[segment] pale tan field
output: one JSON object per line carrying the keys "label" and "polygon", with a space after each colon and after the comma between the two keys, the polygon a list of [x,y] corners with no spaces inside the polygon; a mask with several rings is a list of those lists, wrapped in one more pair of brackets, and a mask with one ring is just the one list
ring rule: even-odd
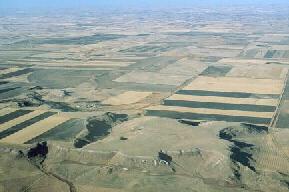
{"label": "pale tan field", "polygon": [[188,75],[195,76],[199,74],[204,70],[205,70],[207,66],[205,63],[198,61],[193,61],[188,58],[184,58],[182,59],[177,61],[177,62],[166,67],[161,70],[160,69],[160,73],[170,74],[179,75]]}
{"label": "pale tan field", "polygon": [[238,56],[241,52],[241,50],[235,49],[213,49],[205,48],[199,49],[201,48],[196,48],[191,50],[193,55],[203,56],[207,56],[222,57],[234,57]]}
{"label": "pale tan field", "polygon": [[271,45],[270,47],[274,50],[286,51],[289,50],[289,45]]}
{"label": "pale tan field", "polygon": [[14,134],[8,136],[0,140],[0,142],[5,143],[21,144],[34,138],[44,133],[60,124],[65,122],[69,120],[71,118],[66,116],[65,116],[57,114],[55,115],[54,115],[25,128],[19,131]]}
{"label": "pale tan field", "polygon": [[258,79],[242,78],[224,77],[220,77],[216,78],[212,77],[199,76],[199,77],[194,80],[194,81],[184,88],[184,90],[204,90],[209,91],[232,92],[242,92],[246,93],[265,94],[279,94],[282,92],[283,86],[283,81],[281,80],[265,79]]}
{"label": "pale tan field", "polygon": [[211,23],[205,26],[199,27],[198,26],[197,31],[203,32],[220,33],[229,33],[233,31],[236,32],[241,31],[243,25],[240,23],[229,24],[223,23],[219,22],[221,23],[213,22],[215,23]]}
{"label": "pale tan field", "polygon": [[103,101],[102,104],[111,105],[123,105],[136,103],[144,99],[153,93],[151,92],[140,92],[132,91],[128,91],[114,97],[111,97],[106,100]]}
{"label": "pale tan field", "polygon": [[13,112],[17,110],[16,108],[4,108],[0,110],[0,116],[4,116],[5,115]]}
{"label": "pale tan field", "polygon": [[114,80],[114,81],[119,82],[129,82],[136,83],[155,84],[173,85],[177,86],[181,84],[188,79],[192,77],[188,76],[180,75],[167,74],[164,74],[152,72],[137,71],[133,71],[133,72],[128,73]]}
{"label": "pale tan field", "polygon": [[235,50],[239,50],[241,52],[243,50],[244,46],[242,45],[231,45],[223,44],[225,45],[219,44],[217,45],[208,45],[205,47],[212,49],[222,49],[229,50],[227,49]]}
{"label": "pale tan field", "polygon": [[233,116],[244,116],[248,117],[267,118],[272,118],[274,114],[273,112],[256,112],[248,111],[228,110],[213,109],[201,108],[192,108],[186,107],[170,106],[166,106],[160,105],[158,106],[153,106],[146,109],[147,110],[151,111],[155,110],[160,111],[158,110],[166,111],[170,111],[187,113],[206,114],[224,115]]}
{"label": "pale tan field", "polygon": [[0,125],[0,131],[3,131],[9,129],[11,127],[24,122],[35,117],[44,113],[48,111],[42,110],[36,110],[27,114],[14,119]]}
{"label": "pale tan field", "polygon": [[269,62],[279,62],[289,64],[288,60],[279,60],[281,59],[275,60],[258,59],[247,59],[231,58],[224,58],[220,60],[217,62],[220,64],[241,65],[264,65]]}
{"label": "pale tan field", "polygon": [[28,74],[19,75],[21,76],[16,76],[9,78],[5,79],[8,81],[13,82],[22,82],[29,83],[28,76],[32,74],[33,73],[26,73]]}
{"label": "pale tan field", "polygon": [[[68,58],[70,56],[69,52],[62,51],[60,52],[52,52],[44,53],[33,55],[29,58],[36,59],[40,59],[38,58],[45,59],[59,59]],[[55,45],[54,48],[57,48]]]}
{"label": "pale tan field", "polygon": [[9,103],[0,103],[0,111],[3,109],[8,107],[9,105]]}
{"label": "pale tan field", "polygon": [[288,37],[288,35],[286,34],[280,34],[274,33],[276,34],[271,33],[273,34],[265,34],[257,40],[260,42],[268,42],[273,43],[275,42],[279,43],[278,42],[286,40]]}
{"label": "pale tan field", "polygon": [[226,97],[208,96],[199,96],[187,95],[175,94],[165,100],[179,100],[188,101],[207,102],[225,103],[232,104],[238,104],[243,105],[241,104],[260,105],[271,106],[275,106],[279,103],[278,99],[265,99],[247,98],[240,98]]}
{"label": "pale tan field", "polygon": [[288,71],[288,69],[284,67],[268,65],[264,66],[254,65],[245,65],[243,66],[236,66],[231,69],[231,71],[225,76],[232,77],[238,77],[255,78],[274,79],[283,79],[285,78]]}
{"label": "pale tan field", "polygon": [[15,72],[21,69],[22,68],[13,67],[12,68],[8,68],[3,70],[0,70],[0,75],[9,74],[7,73]]}

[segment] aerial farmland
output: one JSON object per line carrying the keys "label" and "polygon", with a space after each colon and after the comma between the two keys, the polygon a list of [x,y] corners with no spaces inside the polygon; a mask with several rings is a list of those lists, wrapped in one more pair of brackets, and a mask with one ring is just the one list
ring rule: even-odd
{"label": "aerial farmland", "polygon": [[6,11],[0,14],[0,192],[33,191],[85,192],[90,191],[116,192],[195,191],[289,191],[289,185],[289,28],[288,21],[289,9],[285,6],[257,6],[252,9],[246,6],[228,7],[196,7],[175,9],[131,10],[123,9],[99,11],[91,9],[85,11],[71,10],[51,10],[44,12]]}

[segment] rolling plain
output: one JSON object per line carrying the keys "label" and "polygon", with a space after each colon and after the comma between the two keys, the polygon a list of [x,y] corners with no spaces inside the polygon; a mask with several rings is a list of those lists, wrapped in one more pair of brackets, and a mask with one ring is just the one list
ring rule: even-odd
{"label": "rolling plain", "polygon": [[[100,11],[90,10],[82,12],[64,10],[45,13],[33,13],[18,12],[1,14],[0,25],[0,192],[28,191],[91,192],[106,192],[205,191],[289,191],[289,185],[289,44],[288,7],[264,7],[248,11],[248,7],[197,8],[141,11],[135,10]],[[171,161],[165,160],[161,157],[162,152],[170,157]]]}

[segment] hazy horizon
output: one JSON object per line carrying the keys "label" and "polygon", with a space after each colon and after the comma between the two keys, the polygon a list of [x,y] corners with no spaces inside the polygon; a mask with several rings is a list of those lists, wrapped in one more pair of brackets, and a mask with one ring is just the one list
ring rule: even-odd
{"label": "hazy horizon", "polygon": [[50,9],[57,8],[114,8],[166,8],[170,7],[183,8],[188,8],[201,5],[220,6],[229,5],[227,6],[234,5],[255,5],[260,6],[273,4],[274,5],[289,4],[289,2],[285,0],[269,0],[265,2],[261,0],[255,0],[251,1],[247,0],[239,1],[241,0],[206,0],[202,1],[198,0],[137,0],[139,1],[133,0],[96,0],[98,1],[92,0],[60,0],[62,1],[54,0],[24,0],[26,1],[20,0],[8,0],[0,2],[0,9],[25,9],[42,8],[40,9],[46,8]]}

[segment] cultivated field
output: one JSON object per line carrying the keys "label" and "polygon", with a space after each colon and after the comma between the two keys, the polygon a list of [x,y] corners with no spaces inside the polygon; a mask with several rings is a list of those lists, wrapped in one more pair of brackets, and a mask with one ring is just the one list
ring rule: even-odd
{"label": "cultivated field", "polygon": [[130,82],[135,83],[152,84],[156,84],[171,85],[178,86],[182,84],[185,81],[191,77],[188,76],[180,75],[166,74],[150,72],[141,72],[135,71],[120,77],[113,81],[120,82]]}
{"label": "cultivated field", "polygon": [[213,77],[207,77],[203,76],[196,79],[193,82],[187,86],[182,89],[185,90],[202,90],[206,91],[227,92],[247,93],[260,94],[266,94],[279,95],[282,91],[284,84],[283,80],[263,79],[242,78],[222,77],[215,78]]}
{"label": "cultivated field", "polygon": [[14,119],[10,119],[9,121],[4,123],[0,125],[0,130],[1,132],[6,130],[14,126],[15,125],[19,124],[31,119],[40,115],[48,111],[42,111],[36,110],[34,111],[33,111],[25,115],[23,115]]}
{"label": "cultivated field", "polygon": [[70,118],[56,114],[43,120],[29,126],[19,131],[0,140],[0,142],[8,143],[21,144],[22,144],[52,129],[58,125],[63,123],[69,120]]}
{"label": "cultivated field", "polygon": [[21,111],[14,109],[5,108],[0,111],[3,115],[0,117],[0,121],[3,123],[0,126],[0,142],[7,143],[22,144],[36,137],[37,137],[46,132],[69,120],[70,117],[53,112],[50,112],[45,110]]}
{"label": "cultivated field", "polygon": [[76,10],[70,9],[26,11],[5,9],[0,14],[0,192],[32,191],[43,192],[53,191],[72,192],[102,191],[107,192],[156,192],[160,191],[173,192],[215,192],[288,191],[289,187],[289,109],[289,45],[288,6],[267,5],[265,1],[255,6],[200,6],[194,4],[183,9],[174,7],[137,9],[110,9],[110,6],[103,9],[82,9],[82,5]]}
{"label": "cultivated field", "polygon": [[189,95],[175,94],[173,95],[164,101],[170,101],[179,100],[183,101],[208,102],[220,103],[229,104],[236,104],[243,105],[241,104],[256,105],[275,106],[279,103],[278,99],[273,99],[267,98],[269,99],[248,98],[221,97],[211,96],[201,96]]}
{"label": "cultivated field", "polygon": [[226,73],[220,72],[217,70],[210,70],[219,74],[213,78],[210,71],[204,71],[203,74],[195,79],[189,84],[164,101],[162,106],[154,106],[146,109],[148,115],[175,118],[185,118],[197,120],[216,120],[236,122],[248,122],[260,124],[269,124],[275,113],[276,108],[279,103],[279,98],[282,93],[284,85],[284,78],[269,79],[230,77],[225,77],[230,70],[229,68]]}

